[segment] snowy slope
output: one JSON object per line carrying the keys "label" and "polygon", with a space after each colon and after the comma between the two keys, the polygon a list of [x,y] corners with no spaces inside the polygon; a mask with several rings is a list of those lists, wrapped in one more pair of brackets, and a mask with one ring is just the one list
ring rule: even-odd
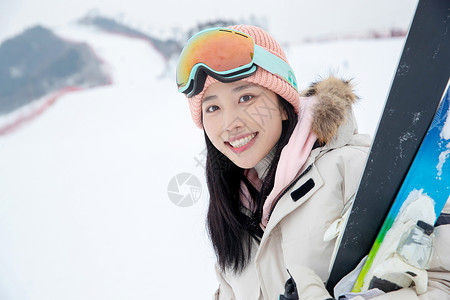
{"label": "snowy slope", "polygon": [[[146,42],[73,26],[58,29],[57,33],[73,40],[87,41],[111,69],[113,85],[67,94],[37,119],[14,133],[0,138],[0,300],[29,299],[162,299],[166,298],[209,299],[217,285],[213,269],[214,257],[204,227],[207,198],[202,166],[196,161],[202,159],[203,133],[192,124],[186,101],[177,91],[172,76],[163,76],[166,67],[160,55]],[[355,77],[356,91],[362,99],[355,109],[362,132],[374,132],[403,43],[401,39],[394,39],[291,45],[286,52],[302,86],[331,71],[348,78]],[[182,208],[175,205],[168,199],[167,186],[172,176],[188,171],[201,179],[203,186],[201,198],[194,206]]]}
{"label": "snowy slope", "polygon": [[375,39],[340,41],[311,44],[302,44],[288,49],[287,54],[294,69],[301,88],[305,88],[310,83],[332,74],[348,79],[352,79],[355,92],[360,98],[354,108],[360,132],[367,133],[373,136],[395,71],[403,46],[404,38],[392,38],[390,39]]}

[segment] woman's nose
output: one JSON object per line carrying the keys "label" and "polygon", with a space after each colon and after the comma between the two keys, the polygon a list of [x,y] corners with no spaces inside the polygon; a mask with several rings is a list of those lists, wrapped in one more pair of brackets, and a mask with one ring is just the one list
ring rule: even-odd
{"label": "woman's nose", "polygon": [[234,109],[235,110],[228,110],[226,113],[225,111],[223,119],[224,125],[224,130],[229,131],[235,131],[246,126],[246,123],[244,118],[240,112],[238,110]]}

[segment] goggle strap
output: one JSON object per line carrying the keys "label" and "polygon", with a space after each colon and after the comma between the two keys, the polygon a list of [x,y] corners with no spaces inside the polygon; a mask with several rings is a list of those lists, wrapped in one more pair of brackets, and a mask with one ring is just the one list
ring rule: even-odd
{"label": "goggle strap", "polygon": [[274,54],[255,44],[254,63],[271,73],[277,75],[293,86],[298,91],[297,82],[294,73],[292,69],[287,62],[286,62],[281,58]]}

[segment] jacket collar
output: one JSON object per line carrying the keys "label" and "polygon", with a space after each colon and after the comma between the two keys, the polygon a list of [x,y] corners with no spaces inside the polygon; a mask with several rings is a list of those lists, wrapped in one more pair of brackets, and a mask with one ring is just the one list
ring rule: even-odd
{"label": "jacket collar", "polygon": [[[352,87],[349,82],[331,77],[323,81],[311,85],[309,89],[301,93],[303,96],[316,98],[314,102],[312,113],[313,120],[311,129],[318,141],[322,146],[311,150],[308,157],[286,183],[283,189],[276,192],[270,204],[270,211],[274,213],[270,215],[271,221],[263,225],[267,225],[266,231],[270,231],[284,216],[307,200],[310,197],[304,197],[293,204],[289,201],[282,203],[277,203],[283,193],[293,185],[300,186],[305,183],[310,178],[314,178],[314,187],[310,190],[311,194],[323,185],[322,177],[312,164],[322,155],[330,150],[338,148],[351,143],[354,136],[358,131],[357,126],[356,119],[351,108],[352,104],[356,101],[357,97],[352,91]],[[310,166],[312,167],[305,178],[299,178]],[[279,164],[277,172],[284,173],[283,164]],[[278,207],[274,211],[274,205]]]}
{"label": "jacket collar", "polygon": [[262,237],[258,251],[264,248],[264,245],[271,234],[278,224],[285,216],[289,214],[308,200],[316,191],[322,187],[324,183],[322,177],[317,169],[314,164],[310,164],[306,168],[302,168],[302,174],[305,176],[299,176],[296,181],[293,182],[293,184],[286,192],[290,194],[293,190],[297,190],[298,188],[303,186],[308,185],[308,181],[313,180],[313,186],[310,185],[308,189],[306,194],[302,197],[295,201],[292,201],[291,197],[283,195],[279,200],[272,214]]}
{"label": "jacket collar", "polygon": [[[283,192],[279,194],[275,200],[274,206],[270,217],[270,221],[264,231],[264,234],[260,244],[260,249],[262,248],[271,232],[284,217],[309,200],[314,193],[323,186],[324,182],[322,177],[316,167],[314,162],[324,154],[331,150],[336,149],[348,144],[354,144],[353,138],[357,132],[356,124],[356,120],[353,114],[351,114],[346,123],[340,126],[336,136],[325,145],[312,150],[304,165]],[[283,194],[289,194],[293,191],[307,184],[307,181],[312,179],[315,185],[308,190],[306,194],[296,201],[292,201],[291,197],[287,197]],[[364,145],[367,145],[365,138],[364,140]],[[359,144],[357,141],[355,144]]]}
{"label": "jacket collar", "polygon": [[300,173],[307,166],[316,159],[320,151],[311,151],[316,140],[320,143],[325,145],[322,149],[322,151],[340,147],[348,143],[357,129],[355,120],[351,108],[351,104],[358,98],[353,93],[350,83],[331,77],[318,83],[314,83],[308,90],[301,94],[307,97],[300,97],[300,111],[298,123],[292,134],[288,144],[284,148],[281,154],[276,173],[274,186],[266,200],[263,209],[263,214],[261,222],[262,227],[266,227],[268,223],[269,217],[280,195]]}

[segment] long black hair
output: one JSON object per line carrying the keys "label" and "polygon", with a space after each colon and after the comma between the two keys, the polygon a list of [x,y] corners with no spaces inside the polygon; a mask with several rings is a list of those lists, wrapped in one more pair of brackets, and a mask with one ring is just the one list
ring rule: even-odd
{"label": "long black hair", "polygon": [[[217,149],[205,133],[205,139],[207,148],[206,171],[207,182],[210,198],[206,226],[213,245],[219,266],[222,270],[229,269],[237,273],[241,272],[250,260],[252,240],[258,230],[261,220],[264,202],[274,185],[275,174],[281,152],[288,141],[298,121],[298,117],[292,105],[283,98],[279,97],[280,108],[286,113],[288,119],[282,122],[282,132],[280,138],[275,147],[274,157],[263,180],[261,188],[259,192],[249,181],[244,174],[245,170],[237,166]],[[250,195],[252,204],[250,217],[244,213],[240,197],[241,191],[241,182],[245,185]]]}

